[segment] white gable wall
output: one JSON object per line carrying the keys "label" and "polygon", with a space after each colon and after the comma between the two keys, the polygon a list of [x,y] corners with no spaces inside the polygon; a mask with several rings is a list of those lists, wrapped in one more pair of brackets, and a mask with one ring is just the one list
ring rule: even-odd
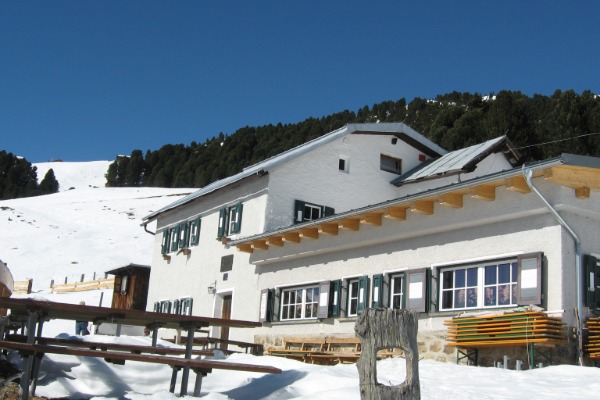
{"label": "white gable wall", "polygon": [[[405,172],[417,166],[421,152],[399,139],[396,144],[392,144],[392,135],[351,134],[316,149],[280,166],[270,173],[266,231],[293,225],[294,200],[299,200],[334,208],[336,213],[388,200],[397,197],[397,188],[389,183],[399,175],[380,170],[380,153],[402,160],[402,171]],[[347,172],[340,171],[338,166],[340,157],[346,159],[349,167]]]}

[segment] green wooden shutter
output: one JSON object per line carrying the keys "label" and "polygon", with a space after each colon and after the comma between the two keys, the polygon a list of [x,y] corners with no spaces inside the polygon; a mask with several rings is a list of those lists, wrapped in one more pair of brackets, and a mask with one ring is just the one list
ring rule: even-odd
{"label": "green wooden shutter", "polygon": [[259,310],[259,322],[265,322],[269,321],[269,289],[262,289],[260,293]]}
{"label": "green wooden shutter", "polygon": [[331,317],[340,317],[341,288],[341,280],[335,280],[331,282],[330,295],[329,297],[330,301],[330,313]]}
{"label": "green wooden shutter", "polygon": [[600,304],[597,299],[600,298],[600,292],[598,287],[600,283],[599,279],[600,277],[598,265],[598,260],[596,257],[589,255],[583,255],[583,265],[585,280],[584,300],[585,306],[595,309],[600,307]]}
{"label": "green wooden shutter", "polygon": [[191,245],[194,246],[199,244],[200,235],[201,221],[201,220],[202,219],[198,218],[191,222],[191,230],[190,235],[191,241]]}
{"label": "green wooden shutter", "polygon": [[272,322],[273,321],[275,320],[277,312],[276,303],[276,290],[274,289],[269,289],[268,292],[268,321]]}
{"label": "green wooden shutter", "polygon": [[235,233],[239,233],[241,231],[242,213],[243,209],[243,205],[242,203],[238,203],[234,208],[234,220],[231,234]]}
{"label": "green wooden shutter", "polygon": [[326,217],[331,216],[335,214],[335,210],[333,208],[325,206],[324,208],[323,206],[323,217]]}
{"label": "green wooden shutter", "polygon": [[166,254],[169,252],[170,246],[170,233],[169,229],[165,229],[163,232],[163,236],[162,240],[161,251],[162,254]]}
{"label": "green wooden shutter", "polygon": [[519,255],[518,258],[518,272],[517,293],[516,293],[518,305],[528,305],[532,304],[537,305],[541,305],[542,301],[542,252]]}
{"label": "green wooden shutter", "polygon": [[179,225],[179,231],[180,229],[179,238],[179,248],[185,248],[189,247],[189,234],[190,230],[189,227],[190,223],[188,222],[184,222]]}
{"label": "green wooden shutter", "polygon": [[303,222],[304,218],[304,214],[305,202],[299,200],[295,200],[294,213],[294,223],[299,223]]}
{"label": "green wooden shutter", "polygon": [[226,230],[227,218],[226,219],[227,213],[227,208],[223,208],[219,210],[218,236],[217,234],[217,236],[219,239],[227,234]]}
{"label": "green wooden shutter", "polygon": [[383,301],[382,303],[383,295],[383,274],[377,274],[373,276],[373,287],[371,299],[371,308],[378,308],[383,307]]}
{"label": "green wooden shutter", "polygon": [[156,312],[160,312],[160,302],[155,302],[154,305],[153,311]]}
{"label": "green wooden shutter", "polygon": [[175,299],[173,303],[173,313],[176,314],[181,314],[181,306],[180,301],[179,299]]}
{"label": "green wooden shutter", "polygon": [[359,278],[359,294],[357,312],[358,315],[362,315],[368,307],[369,291],[369,280],[367,276],[363,276]]}
{"label": "green wooden shutter", "polygon": [[171,251],[178,251],[179,237],[180,228],[181,227],[177,226],[171,229]]}

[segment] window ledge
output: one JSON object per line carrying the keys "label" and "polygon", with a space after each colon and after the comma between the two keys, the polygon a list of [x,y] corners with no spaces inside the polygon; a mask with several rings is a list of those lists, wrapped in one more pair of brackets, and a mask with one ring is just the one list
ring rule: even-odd
{"label": "window ledge", "polygon": [[271,325],[276,326],[288,325],[309,324],[314,324],[321,323],[323,319],[302,319],[300,320],[295,320],[277,321],[271,322]]}

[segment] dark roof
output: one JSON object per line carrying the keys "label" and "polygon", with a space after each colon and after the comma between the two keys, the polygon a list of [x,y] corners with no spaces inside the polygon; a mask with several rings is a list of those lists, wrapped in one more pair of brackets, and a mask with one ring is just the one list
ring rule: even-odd
{"label": "dark roof", "polygon": [[479,162],[489,155],[496,152],[506,150],[511,152],[511,159],[515,159],[513,166],[518,164],[518,154],[506,136],[501,136],[476,145],[450,152],[437,159],[432,160],[417,167],[392,181],[392,184],[398,186],[419,181],[434,179],[450,175],[461,173],[472,172],[476,167]]}
{"label": "dark roof", "polygon": [[149,272],[151,267],[149,265],[145,265],[135,264],[131,263],[131,264],[125,266],[119,267],[109,271],[106,271],[107,274],[112,274],[114,275],[133,272],[135,270],[146,270]]}

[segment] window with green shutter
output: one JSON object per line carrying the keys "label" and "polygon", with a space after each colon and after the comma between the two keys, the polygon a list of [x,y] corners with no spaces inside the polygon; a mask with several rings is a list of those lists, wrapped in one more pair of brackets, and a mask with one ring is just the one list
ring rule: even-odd
{"label": "window with green shutter", "polygon": [[405,285],[406,280],[404,274],[391,274],[389,277],[389,307],[393,309],[401,309],[405,308],[405,294],[404,296],[406,290]]}
{"label": "window with green shutter", "polygon": [[308,221],[316,220],[321,218],[329,216],[334,215],[335,211],[333,208],[321,205],[310,203],[300,200],[295,200],[294,207],[294,223],[300,223]]}
{"label": "window with green shutter", "polygon": [[233,206],[219,209],[218,239],[228,235],[240,233],[241,229],[242,221],[243,203],[239,203]]}
{"label": "window with green shutter", "polygon": [[179,236],[180,228],[181,227],[177,226],[170,229],[171,243],[171,247],[170,251],[173,252],[178,250],[179,240]]}
{"label": "window with green shutter", "polygon": [[329,300],[330,298],[330,313],[331,317],[340,317],[340,312],[342,281],[340,280],[335,280],[331,282]]}
{"label": "window with green shutter", "polygon": [[367,276],[359,277],[359,288],[358,311],[358,315],[362,315],[368,307],[369,291],[369,279]]}
{"label": "window with green shutter", "polygon": [[190,223],[188,222],[184,222],[180,224],[179,225],[179,236],[178,247],[181,249],[189,247],[190,235]]}
{"label": "window with green shutter", "polygon": [[591,255],[583,255],[583,265],[584,269],[586,289],[584,295],[584,305],[592,309],[600,309],[600,260]]}
{"label": "window with green shutter", "polygon": [[371,308],[378,308],[383,307],[383,287],[384,289],[383,280],[383,274],[377,274],[373,276],[373,284],[371,300]]}
{"label": "window with green shutter", "polygon": [[201,223],[201,219],[197,218],[190,222],[190,242],[192,246],[195,246],[199,244],[200,234]]}
{"label": "window with green shutter", "polygon": [[163,235],[161,247],[161,252],[162,254],[166,254],[169,252],[170,248],[170,230],[168,229],[163,230]]}

